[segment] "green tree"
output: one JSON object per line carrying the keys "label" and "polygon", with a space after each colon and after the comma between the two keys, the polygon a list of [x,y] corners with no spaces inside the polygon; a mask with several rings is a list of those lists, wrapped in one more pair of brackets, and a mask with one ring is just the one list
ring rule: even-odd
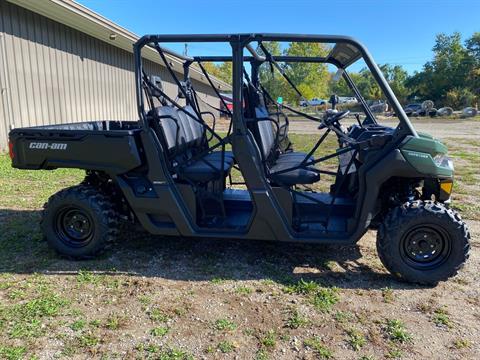
{"label": "green tree", "polygon": [[[363,97],[367,100],[381,100],[386,99],[384,95],[368,68],[364,68],[357,72],[349,73],[350,77],[357,87]],[[384,64],[379,66],[390,86],[398,98],[402,101],[407,97],[409,91],[405,84],[408,74],[401,66],[397,65],[393,66],[388,64]],[[329,86],[330,92],[342,96],[353,96],[355,95],[346,82],[342,79],[337,82],[333,82],[333,74],[330,75],[332,79]]]}
{"label": "green tree", "polygon": [[[316,97],[323,98],[327,97],[329,91],[328,87],[330,78],[328,72],[327,65],[319,63],[289,63],[285,65],[285,70],[289,77],[306,98]],[[326,56],[328,52],[328,48],[324,44],[316,43],[307,43],[293,42],[289,44],[289,47],[283,52],[287,55],[292,56],[300,56],[319,57]],[[284,97],[290,102],[297,102],[299,99],[298,94],[289,86],[285,88]]]}
{"label": "green tree", "polygon": [[[276,69],[272,69],[268,63],[263,63],[259,68],[259,78],[260,82],[265,88],[272,97],[273,99],[277,99],[279,97],[283,97],[285,86],[285,81],[282,75]],[[263,45],[272,56],[276,56],[281,55],[281,48],[279,42],[264,42]],[[256,50],[259,54],[263,56],[265,55],[262,49],[259,46]]]}
{"label": "green tree", "polygon": [[471,38],[467,39],[465,43],[469,57],[472,62],[471,70],[469,74],[469,79],[470,89],[476,97],[475,101],[479,101],[480,93],[480,32],[475,32]]}
{"label": "green tree", "polygon": [[[474,34],[472,38],[467,41],[467,47],[462,44],[460,33],[456,32],[451,35],[443,34],[438,34],[433,48],[434,56],[433,60],[426,63],[421,72],[417,72],[407,81],[406,85],[412,89],[412,95],[416,95],[422,98],[434,100],[439,105],[444,105],[446,102],[447,93],[455,89],[469,89],[471,85],[471,80],[472,74],[475,74],[475,58],[478,48],[478,36]],[[470,46],[470,50],[466,48]]]}
{"label": "green tree", "polygon": [[408,95],[409,91],[406,85],[406,81],[408,77],[408,73],[404,70],[402,66],[398,65],[393,66],[388,64],[383,64],[380,68],[385,77],[396,96],[401,102],[405,101]]}
{"label": "green tree", "polygon": [[214,62],[206,62],[201,64],[203,65],[203,66],[209,75],[211,75],[229,84],[232,84],[232,63],[230,62],[212,63]]}
{"label": "green tree", "polygon": [[475,60],[478,66],[479,63],[480,65],[480,32],[475,32],[470,38],[466,40],[465,44],[468,52],[470,56],[472,56]]}
{"label": "green tree", "polygon": [[455,88],[448,91],[445,97],[444,105],[451,107],[459,109],[464,107],[473,105],[476,99],[475,95],[469,89],[465,88]]}

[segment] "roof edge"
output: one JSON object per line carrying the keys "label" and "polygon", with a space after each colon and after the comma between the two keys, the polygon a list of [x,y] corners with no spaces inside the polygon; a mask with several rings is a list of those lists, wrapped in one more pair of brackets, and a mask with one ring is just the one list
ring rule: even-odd
{"label": "roof edge", "polygon": [[[105,17],[78,3],[72,0],[6,0],[11,3],[24,8],[87,34],[111,45],[133,53],[133,44],[141,37],[113,22]],[[145,47],[142,53],[144,58],[161,65],[165,66],[158,54],[152,47]],[[182,61],[174,55],[173,51],[169,50],[170,54],[166,54],[170,64],[176,72],[183,73]],[[195,66],[191,66],[190,77],[208,85],[209,84],[202,72]],[[215,77],[211,76],[212,81],[217,88],[222,91],[229,90],[231,86]],[[111,34],[115,34],[115,38],[111,39]]]}

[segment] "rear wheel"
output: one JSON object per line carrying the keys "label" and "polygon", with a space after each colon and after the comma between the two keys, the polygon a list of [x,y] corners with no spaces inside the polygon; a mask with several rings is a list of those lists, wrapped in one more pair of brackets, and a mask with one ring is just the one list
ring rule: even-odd
{"label": "rear wheel", "polygon": [[42,216],[41,226],[43,233],[51,247],[61,254],[78,259],[93,257],[102,251],[108,242],[114,241],[118,235],[119,218],[114,206],[109,198],[91,186],[80,185],[65,189],[50,197],[49,201],[45,204]]}
{"label": "rear wheel", "polygon": [[435,284],[455,275],[467,260],[470,247],[470,235],[466,225],[455,211],[447,208],[442,204],[431,201],[413,201],[393,209],[386,215],[377,232],[377,250],[380,258],[385,267],[395,276],[406,281],[424,284]]}

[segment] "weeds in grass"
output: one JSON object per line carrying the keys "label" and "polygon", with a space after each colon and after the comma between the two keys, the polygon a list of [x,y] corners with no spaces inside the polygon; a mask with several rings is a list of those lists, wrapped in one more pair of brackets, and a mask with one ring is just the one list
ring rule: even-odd
{"label": "weeds in grass", "polygon": [[101,279],[101,277],[100,276],[95,274],[90,271],[82,270],[80,270],[77,275],[77,282],[81,284],[89,284],[98,285]]}
{"label": "weeds in grass", "polygon": [[253,336],[255,334],[255,330],[251,328],[246,328],[243,330],[243,334],[247,336]]}
{"label": "weeds in grass", "polygon": [[316,353],[319,358],[324,359],[329,359],[333,358],[333,352],[326,346],[324,344],[318,337],[312,337],[305,340],[304,341],[304,345],[311,349]]}
{"label": "weeds in grass", "polygon": [[284,289],[285,292],[291,294],[295,293],[296,294],[300,294],[307,295],[312,294],[317,291],[320,287],[319,284],[313,281],[308,281],[308,282],[302,279],[300,279],[297,283],[285,286]]}
{"label": "weeds in grass", "polygon": [[392,288],[388,287],[387,287],[380,289],[382,290],[382,294],[383,300],[385,303],[392,303],[394,300],[394,294]]}
{"label": "weeds in grass", "polygon": [[145,307],[151,304],[153,299],[152,298],[151,296],[147,295],[141,295],[138,297],[138,301],[143,305],[141,306]]}
{"label": "weeds in grass", "polygon": [[61,353],[62,356],[69,358],[73,357],[73,356],[77,351],[79,348],[78,344],[77,339],[72,340],[70,339],[68,340],[67,340],[63,346]]}
{"label": "weeds in grass", "polygon": [[82,319],[81,319],[74,321],[69,327],[74,331],[78,331],[83,329],[86,325],[86,321]]}
{"label": "weeds in grass", "polygon": [[93,320],[89,322],[89,325],[93,327],[93,328],[97,328],[100,327],[101,323],[101,321],[97,319],[95,320]]}
{"label": "weeds in grass", "polygon": [[404,343],[408,342],[412,340],[412,336],[406,331],[404,324],[401,320],[395,319],[388,319],[390,320],[387,320],[385,331],[391,341],[398,343]]}
{"label": "weeds in grass", "polygon": [[222,353],[229,353],[233,351],[234,351],[235,347],[234,344],[226,340],[222,341],[217,345],[217,347]]}
{"label": "weeds in grass", "polygon": [[307,281],[300,279],[297,283],[289,285],[284,287],[284,292],[291,294],[293,293],[298,294],[307,295],[310,297],[310,301],[314,306],[318,310],[325,312],[329,311],[333,305],[334,305],[338,302],[340,298],[338,292],[338,288],[334,287],[330,288],[321,287],[318,283],[311,281]]}
{"label": "weeds in grass", "polygon": [[347,312],[337,311],[336,313],[335,311],[334,318],[335,320],[340,323],[344,323],[351,320],[353,318],[353,314],[349,312]]}
{"label": "weeds in grass", "polygon": [[13,300],[21,300],[25,299],[26,295],[25,291],[21,289],[14,289],[8,293],[8,297]]}
{"label": "weeds in grass", "polygon": [[8,289],[14,285],[14,283],[13,282],[5,281],[1,280],[3,281],[0,281],[0,290],[4,290]]}
{"label": "weeds in grass", "polygon": [[213,284],[218,285],[224,284],[226,281],[226,279],[222,278],[213,278],[209,281]]}
{"label": "weeds in grass", "polygon": [[150,319],[151,320],[155,322],[166,322],[169,320],[169,316],[164,313],[161,309],[157,308],[154,308],[149,311],[148,315]]}
{"label": "weeds in grass", "polygon": [[136,345],[135,350],[140,351],[138,352],[143,352],[156,353],[160,351],[160,347],[156,345],[149,343],[147,344],[141,343]]}
{"label": "weeds in grass", "polygon": [[314,295],[311,301],[315,308],[323,312],[328,312],[332,307],[334,305],[338,302],[340,298],[338,294],[338,289],[334,287],[332,288],[322,288],[317,291]]}
{"label": "weeds in grass", "polygon": [[0,345],[0,358],[8,360],[18,360],[23,359],[23,358],[27,351],[25,347],[21,346],[6,346]]}
{"label": "weeds in grass", "polygon": [[177,348],[170,348],[160,351],[159,349],[155,352],[159,352],[158,356],[155,356],[156,359],[163,360],[194,360],[194,358],[192,355],[185,351]]}
{"label": "weeds in grass", "polygon": [[220,331],[232,331],[236,329],[238,327],[237,326],[234,322],[227,319],[219,319],[215,321],[214,325],[214,329]]}
{"label": "weeds in grass", "polygon": [[296,310],[294,310],[293,312],[292,310],[290,317],[286,320],[285,325],[287,328],[296,329],[306,325],[310,322],[305,318]]}
{"label": "weeds in grass", "polygon": [[364,355],[360,357],[359,360],[375,360],[375,358],[371,355]]}
{"label": "weeds in grass", "polygon": [[261,344],[266,347],[268,348],[272,348],[276,346],[277,335],[275,331],[273,330],[269,330],[265,336],[261,339]]}
{"label": "weeds in grass", "polygon": [[433,318],[433,322],[438,326],[445,326],[449,328],[453,327],[452,326],[451,320],[449,318],[447,310],[445,308],[441,307],[442,308],[437,308],[434,312]]}
{"label": "weeds in grass", "polygon": [[87,333],[81,334],[81,335],[77,337],[78,342],[81,347],[85,347],[86,348],[95,346],[99,344],[100,340],[97,336],[89,332]]}
{"label": "weeds in grass", "polygon": [[419,311],[426,314],[431,312],[433,307],[432,305],[432,301],[431,300],[427,302],[423,302],[419,303],[417,307]]}
{"label": "weeds in grass", "polygon": [[180,317],[185,315],[188,311],[188,309],[184,307],[178,307],[173,310],[174,314]]}
{"label": "weeds in grass", "polygon": [[356,351],[359,351],[367,342],[365,337],[362,332],[356,329],[348,329],[347,332],[348,338],[348,342],[352,348]]}
{"label": "weeds in grass", "polygon": [[48,290],[43,289],[38,296],[29,301],[11,306],[7,306],[0,309],[0,324],[3,324],[10,338],[28,339],[41,336],[44,332],[46,328],[41,324],[52,317],[57,316],[62,309],[69,303],[67,300]]}
{"label": "weeds in grass", "polygon": [[240,287],[236,287],[235,290],[236,293],[242,295],[248,295],[252,293],[253,291],[253,289],[249,287],[245,286],[238,286]]}
{"label": "weeds in grass", "polygon": [[150,334],[155,337],[162,337],[166,335],[169,331],[169,328],[167,327],[161,326],[153,328],[150,332]]}
{"label": "weeds in grass", "polygon": [[259,349],[255,355],[255,360],[269,360],[269,357],[267,351],[264,349]]}
{"label": "weeds in grass", "polygon": [[402,357],[403,356],[403,352],[398,348],[396,347],[391,347],[388,351],[388,352],[385,356],[386,358],[393,359],[397,359]]}
{"label": "weeds in grass", "polygon": [[272,286],[276,284],[276,282],[274,280],[270,279],[264,279],[263,281],[262,279],[262,284],[266,286]]}
{"label": "weeds in grass", "polygon": [[467,339],[457,339],[455,340],[454,340],[453,344],[456,349],[461,349],[468,348],[471,346],[471,342]]}
{"label": "weeds in grass", "polygon": [[126,319],[124,316],[121,316],[117,314],[110,314],[107,319],[105,325],[106,328],[110,330],[117,330],[124,325],[125,325]]}

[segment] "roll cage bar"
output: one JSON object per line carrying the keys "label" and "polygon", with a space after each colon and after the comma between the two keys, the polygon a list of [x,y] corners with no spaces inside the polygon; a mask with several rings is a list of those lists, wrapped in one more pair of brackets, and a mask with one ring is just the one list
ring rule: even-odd
{"label": "roll cage bar", "polygon": [[[399,125],[396,130],[397,135],[411,135],[417,137],[417,132],[413,127],[382,73],[365,46],[353,38],[345,36],[329,35],[269,34],[214,34],[212,35],[145,35],[134,44],[135,70],[135,78],[138,114],[143,127],[149,127],[146,115],[142,86],[143,80],[143,67],[141,54],[142,48],[151,44],[180,42],[229,42],[232,48],[232,56],[196,56],[192,57],[176,54],[164,49],[167,54],[172,54],[188,63],[206,61],[229,61],[233,63],[232,69],[233,77],[233,112],[232,121],[234,130],[240,125],[242,114],[242,101],[243,67],[244,61],[255,61],[266,62],[268,58],[257,53],[251,45],[252,42],[272,41],[332,43],[335,45],[326,57],[280,56],[275,56],[275,62],[311,62],[330,63],[343,70],[362,57],[399,119]],[[369,109],[358,90],[345,70],[342,76],[356,94],[368,114]],[[252,56],[243,56],[245,48]]]}

